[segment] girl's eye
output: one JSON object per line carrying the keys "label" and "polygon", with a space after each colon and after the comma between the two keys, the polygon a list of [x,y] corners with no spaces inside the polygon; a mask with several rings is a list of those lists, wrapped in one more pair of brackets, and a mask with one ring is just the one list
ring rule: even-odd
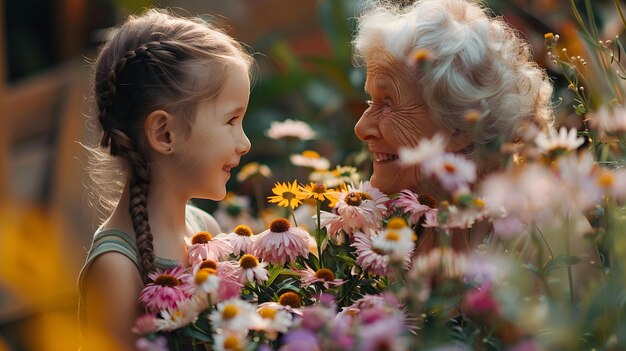
{"label": "girl's eye", "polygon": [[365,102],[368,106],[372,106],[373,102],[372,100],[366,100]]}
{"label": "girl's eye", "polygon": [[228,122],[229,125],[234,125],[236,120],[237,120],[238,117],[235,117],[231,118]]}

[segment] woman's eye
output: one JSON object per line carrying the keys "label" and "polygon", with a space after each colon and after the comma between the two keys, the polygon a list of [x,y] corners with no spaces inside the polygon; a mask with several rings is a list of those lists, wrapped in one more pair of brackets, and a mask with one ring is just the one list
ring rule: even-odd
{"label": "woman's eye", "polygon": [[235,117],[231,118],[228,122],[229,125],[234,125],[236,120],[237,120],[238,117]]}
{"label": "woman's eye", "polygon": [[372,100],[366,100],[365,102],[368,106],[372,106],[373,102]]}
{"label": "woman's eye", "polygon": [[387,98],[383,100],[383,113],[387,113],[392,111],[393,109],[393,102],[391,101],[392,100]]}

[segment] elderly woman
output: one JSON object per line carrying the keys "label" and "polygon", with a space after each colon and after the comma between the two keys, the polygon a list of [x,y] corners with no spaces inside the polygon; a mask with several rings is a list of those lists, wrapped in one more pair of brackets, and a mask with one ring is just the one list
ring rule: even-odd
{"label": "elderly woman", "polygon": [[[463,153],[477,164],[480,175],[500,167],[497,161],[478,152],[479,147],[497,139],[514,141],[521,128],[531,122],[543,130],[554,121],[550,103],[552,87],[546,75],[531,58],[529,46],[502,20],[489,18],[477,2],[460,0],[422,0],[402,9],[374,8],[360,18],[359,29],[354,44],[357,54],[364,62],[367,68],[365,90],[371,97],[371,104],[356,125],[355,134],[367,143],[371,152],[376,154],[371,182],[385,192],[392,193],[407,188],[423,193],[423,181],[417,168],[402,167],[398,159],[398,148],[414,146],[424,138],[431,138],[437,131],[448,138],[448,151]],[[464,120],[468,112],[477,110],[484,112],[479,132],[470,132],[471,125]],[[428,60],[428,66],[420,65],[418,60]]]}
{"label": "elderly woman", "polygon": [[[516,34],[503,20],[491,17],[477,0],[419,0],[405,7],[373,6],[360,17],[358,31],[354,43],[356,53],[367,68],[365,90],[371,97],[371,104],[355,126],[355,134],[367,144],[374,157],[372,184],[387,193],[396,193],[407,188],[417,193],[428,193],[441,200],[446,199],[447,192],[435,181],[421,175],[418,166],[404,166],[399,158],[399,150],[404,147],[414,147],[423,140],[442,133],[447,141],[447,151],[462,154],[476,163],[478,177],[503,168],[501,156],[486,152],[486,145],[520,141],[529,125],[545,132],[553,123],[554,118],[551,106],[552,86],[544,71],[532,60],[529,45]],[[486,242],[497,251],[494,241],[487,240],[493,231],[493,224],[483,221],[474,224],[471,232],[458,230],[452,233],[452,246],[462,250],[473,249]],[[522,256],[535,258],[535,247],[527,237],[521,236],[516,245]],[[434,233],[427,230],[421,237],[418,252],[422,252],[437,244]],[[585,262],[593,261],[593,248],[580,246],[572,249],[572,253],[592,257]],[[471,122],[476,113],[480,114],[479,128]],[[582,263],[576,269],[581,272],[591,267]]]}

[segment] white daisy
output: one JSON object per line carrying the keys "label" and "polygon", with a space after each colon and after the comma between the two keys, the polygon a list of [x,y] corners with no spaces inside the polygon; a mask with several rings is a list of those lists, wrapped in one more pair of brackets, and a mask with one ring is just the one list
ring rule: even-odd
{"label": "white daisy", "polygon": [[285,310],[273,308],[274,307],[265,306],[267,307],[260,307],[257,311],[262,321],[259,325],[254,327],[255,330],[259,330],[265,332],[270,341],[276,339],[278,333],[285,333],[292,324],[293,315]]}
{"label": "white daisy", "polygon": [[216,329],[244,331],[251,328],[259,323],[259,318],[254,305],[236,298],[221,302],[217,305],[217,309],[210,314],[209,318],[212,323],[212,326]]}
{"label": "white daisy", "polygon": [[291,137],[296,138],[302,140],[307,140],[314,139],[316,135],[312,128],[306,122],[288,119],[283,122],[278,122],[276,121],[271,123],[270,129],[267,130],[266,135],[273,139],[279,139],[287,137]]}
{"label": "white daisy", "polygon": [[403,219],[395,217],[390,220],[386,229],[372,236],[371,240],[373,248],[381,250],[392,257],[404,258],[407,254],[411,255],[415,247],[416,234],[412,229],[408,227]]}
{"label": "white daisy", "polygon": [[196,293],[200,292],[211,295],[214,302],[219,288],[220,282],[220,278],[218,274],[217,270],[209,268],[200,268],[195,274]]}
{"label": "white daisy", "polygon": [[566,127],[561,127],[558,133],[553,129],[550,129],[547,135],[543,133],[538,135],[535,139],[535,142],[538,147],[544,154],[551,155],[557,154],[568,151],[574,150],[584,143],[584,137],[577,137],[577,131],[574,127],[568,131]]}
{"label": "white daisy", "polygon": [[239,331],[233,330],[226,330],[221,333],[214,334],[213,339],[213,349],[216,351],[239,351],[246,350],[247,342],[247,333]]}
{"label": "white daisy", "polygon": [[197,320],[198,316],[206,307],[206,303],[200,298],[195,296],[180,303],[177,307],[164,309],[160,312],[161,318],[157,318],[154,322],[156,330],[161,331],[172,331],[183,327],[195,322]]}
{"label": "white daisy", "polygon": [[330,161],[326,158],[320,156],[317,152],[310,150],[306,150],[299,154],[293,154],[290,156],[290,160],[294,165],[303,167],[307,167],[312,168],[316,170],[328,170],[330,166]]}
{"label": "white daisy", "polygon": [[622,107],[614,108],[613,110],[609,110],[608,108],[604,106],[598,110],[598,112],[593,115],[591,119],[591,125],[595,128],[602,131],[608,132],[621,133],[626,132],[626,109]]}
{"label": "white daisy", "polygon": [[435,134],[431,139],[422,139],[417,146],[412,148],[402,147],[399,150],[399,157],[401,162],[406,165],[415,165],[420,164],[444,153],[446,144],[446,142],[443,136],[439,134]]}
{"label": "white daisy", "polygon": [[329,188],[337,188],[345,184],[351,185],[359,183],[360,179],[360,175],[355,167],[347,166],[337,165],[335,169],[329,171],[325,171],[321,170],[312,172],[309,177],[310,182],[320,183],[325,185]]}
{"label": "white daisy", "polygon": [[466,159],[465,157],[451,153],[447,153],[430,158],[428,162],[423,163],[421,167],[425,174],[435,176],[446,190],[453,192],[463,187],[466,187],[476,181],[476,167],[474,163]]}

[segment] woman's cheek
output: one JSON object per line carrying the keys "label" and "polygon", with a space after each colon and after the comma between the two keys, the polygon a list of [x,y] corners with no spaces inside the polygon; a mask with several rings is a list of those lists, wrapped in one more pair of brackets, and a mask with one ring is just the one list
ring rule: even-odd
{"label": "woman's cheek", "polygon": [[425,135],[425,128],[417,123],[417,118],[410,114],[394,113],[381,121],[381,132],[386,136],[388,143],[399,147],[402,146],[411,147],[416,146]]}

